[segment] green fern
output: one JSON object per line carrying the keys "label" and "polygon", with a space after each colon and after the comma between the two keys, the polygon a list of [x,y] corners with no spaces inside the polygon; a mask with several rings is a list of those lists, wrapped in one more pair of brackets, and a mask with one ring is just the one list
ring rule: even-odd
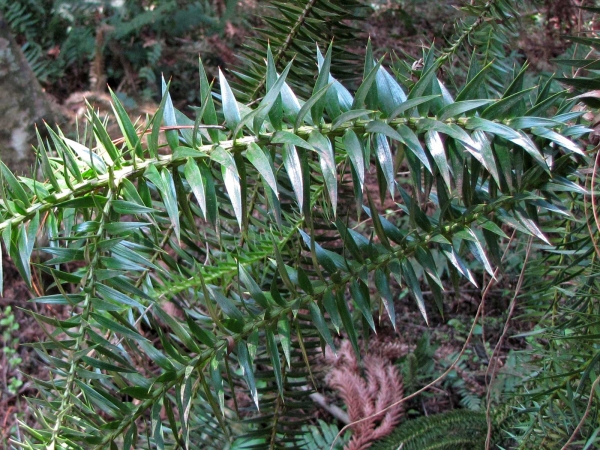
{"label": "green fern", "polygon": [[435,362],[434,358],[436,347],[431,344],[431,333],[425,332],[418,340],[415,350],[407,355],[405,359],[400,364],[402,371],[404,387],[407,393],[413,392],[430,380],[434,372],[434,368]]}
{"label": "green fern", "polygon": [[481,413],[459,410],[455,410],[445,413],[409,420],[398,426],[392,434],[370,446],[371,450],[396,450],[400,448],[404,450],[455,450],[460,448],[477,450],[484,449],[487,433],[487,423],[485,414]]}
{"label": "green fern", "polygon": [[[186,0],[165,0],[155,4],[139,1],[117,2],[106,8],[109,3],[102,0],[26,0],[22,1],[0,0],[0,11],[14,34],[24,41],[23,51],[37,78],[48,87],[53,88],[67,76],[72,80],[75,75],[77,84],[86,81],[80,74],[88,72],[89,65],[100,50],[107,60],[106,75],[110,78],[123,78],[123,59],[136,73],[146,69],[139,78],[148,80],[145,84],[155,89],[147,96],[155,96],[157,76],[160,72],[160,61],[162,46],[158,44],[148,46],[143,39],[144,34],[151,34],[157,42],[167,41],[173,47],[172,38],[188,34],[199,34],[198,30],[207,35],[223,33],[225,21],[231,19],[237,6],[237,2],[227,1],[221,18],[217,13],[215,6],[209,2],[190,2]],[[103,34],[103,38],[96,40],[99,29]],[[149,70],[154,71],[150,77]]]}
{"label": "green fern", "polygon": [[[80,20],[84,18],[90,18],[99,6],[99,2],[79,2],[57,1],[27,0],[20,2],[15,2],[7,0],[0,0],[0,10],[13,33],[23,38],[25,42],[23,46],[23,52],[37,78],[42,82],[47,83],[52,82],[63,76],[68,66],[80,64],[84,61],[90,60],[94,53],[95,42],[92,28],[81,25]],[[49,56],[49,51],[57,47],[60,52],[54,53],[54,57]]]}
{"label": "green fern", "polygon": [[335,425],[329,424],[319,419],[318,425],[308,425],[303,427],[304,434],[297,448],[300,448],[308,450],[319,450],[330,449],[335,439],[335,444],[332,450],[341,450],[347,440],[343,438],[337,438],[339,430]]}

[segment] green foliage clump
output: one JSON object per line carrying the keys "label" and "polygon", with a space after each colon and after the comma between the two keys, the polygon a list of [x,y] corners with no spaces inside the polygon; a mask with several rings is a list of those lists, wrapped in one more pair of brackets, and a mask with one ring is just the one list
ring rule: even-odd
{"label": "green foliage clump", "polygon": [[91,2],[73,2],[33,0],[18,1],[0,0],[0,11],[3,15],[5,20],[22,44],[24,53],[36,77],[42,82],[52,83],[64,75],[66,68],[78,66],[83,61],[88,61],[93,57],[95,49],[94,25],[84,23],[94,14],[97,5]]}
{"label": "green foliage clump", "polygon": [[[3,359],[7,364],[9,369],[13,369],[23,362],[17,352],[16,347],[18,347],[19,339],[13,335],[19,330],[20,326],[16,319],[11,306],[7,306],[0,314],[0,328],[2,331]],[[16,377],[12,377],[7,385],[7,389],[9,393],[16,395],[18,390],[23,384],[22,380]]]}
{"label": "green foliage clump", "polygon": [[[178,62],[175,68],[165,61],[172,58],[169,51],[189,54],[191,59],[201,48],[192,48],[186,42],[201,41],[207,36],[223,35],[227,22],[234,21],[237,2],[228,0],[220,13],[210,2],[190,0],[167,0],[159,1],[131,0],[120,2],[105,0],[28,0],[16,2],[8,0],[0,0],[0,10],[9,26],[22,45],[24,53],[37,78],[53,92],[61,96],[70,93],[74,86],[80,90],[99,89],[104,90],[104,85],[94,86],[94,78],[103,77],[114,85],[125,79],[129,91],[148,97],[154,96],[160,83],[160,75],[162,71],[168,76],[175,71],[191,77],[196,67],[193,59],[188,65]],[[183,80],[176,80],[172,89],[182,93],[189,102],[196,101],[195,89]],[[217,52],[213,49],[202,48],[204,55],[217,57]],[[65,87],[63,80],[66,76],[71,85]],[[224,60],[215,60],[216,64],[222,64]]]}
{"label": "green foliage clump", "polygon": [[454,410],[449,412],[430,416],[425,416],[405,422],[399,426],[387,437],[373,444],[369,449],[376,450],[396,450],[400,448],[404,450],[441,450],[470,449],[477,450],[484,449],[487,435],[487,421],[484,413],[461,410]]}
{"label": "green foliage clump", "polygon": [[308,425],[303,428],[304,435],[303,439],[299,443],[299,447],[308,450],[319,450],[327,448],[332,448],[332,450],[342,450],[346,440],[348,439],[338,438],[339,429],[335,425],[326,423],[322,420],[318,420],[318,425]]}
{"label": "green foliage clump", "polygon": [[[589,172],[574,170],[571,177],[554,181],[564,184],[562,207],[553,214],[539,211],[538,220],[541,230],[550,241],[535,250],[536,264],[527,265],[520,297],[524,312],[520,319],[535,322],[534,330],[516,336],[527,341],[527,349],[512,355],[521,373],[522,383],[507,389],[506,404],[513,410],[504,426],[506,432],[515,439],[515,448],[559,448],[570,445],[591,448],[598,445],[600,431],[597,422],[599,404],[597,400],[598,368],[598,350],[594,340],[598,333],[598,262],[598,218],[596,202],[597,165]],[[563,77],[560,81],[575,88],[571,96],[596,109],[599,105],[593,90],[599,86],[595,66],[598,55],[596,50],[599,40],[595,33],[584,37],[578,36],[570,38],[575,45],[567,57],[554,61],[562,67],[571,68],[575,77]],[[597,131],[586,128],[592,142]],[[598,12],[597,8],[586,8],[582,11]],[[596,126],[594,118],[591,125]]]}

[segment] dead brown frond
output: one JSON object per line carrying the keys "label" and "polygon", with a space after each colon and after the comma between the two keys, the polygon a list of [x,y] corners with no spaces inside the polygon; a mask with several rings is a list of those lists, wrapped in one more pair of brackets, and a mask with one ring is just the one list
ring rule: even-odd
{"label": "dead brown frond", "polygon": [[333,366],[327,378],[327,384],[337,391],[346,404],[349,418],[352,422],[371,416],[368,420],[360,422],[352,427],[353,435],[345,450],[363,450],[369,448],[374,441],[391,433],[400,420],[403,414],[403,408],[402,404],[395,406],[384,412],[376,414],[403,398],[403,385],[401,376],[396,368],[386,359],[380,356],[368,355],[363,359],[362,365],[358,363],[351,346],[348,342],[344,342],[339,351],[337,358],[329,356],[328,360]]}

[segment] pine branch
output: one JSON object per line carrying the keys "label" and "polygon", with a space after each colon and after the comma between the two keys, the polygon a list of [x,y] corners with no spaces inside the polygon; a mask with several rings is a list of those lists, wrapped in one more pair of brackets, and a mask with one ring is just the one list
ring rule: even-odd
{"label": "pine branch", "polygon": [[[288,63],[283,60],[284,56],[294,41],[299,31],[304,24],[306,20],[317,0],[309,0],[304,7],[301,13],[298,17],[286,36],[281,46],[278,47],[274,56],[275,67],[279,68]],[[252,101],[257,99],[266,82],[266,72],[248,98]]]}
{"label": "pine branch", "polygon": [[[368,282],[372,278],[393,324],[395,320],[390,277],[407,286],[425,320],[429,320],[417,272],[442,303],[439,265],[432,264],[434,249],[443,257],[448,271],[477,284],[462,258],[473,256],[489,272],[494,272],[486,252],[497,252],[502,223],[542,240],[547,239],[537,226],[530,208],[555,209],[553,193],[583,155],[578,146],[562,134],[567,118],[514,117],[506,99],[459,102],[437,96],[435,71],[425,74],[406,96],[398,82],[368,55],[363,81],[354,96],[330,75],[331,51],[321,61],[316,87],[302,106],[285,81],[291,65],[277,75],[272,55],[268,56],[269,91],[254,108],[240,106],[223,75],[220,81],[225,126],[216,128],[217,116],[205,72],[201,68],[201,96],[205,100],[194,123],[173,109],[167,90],[156,116],[143,127],[149,134],[145,144],[114,95],[114,107],[124,140],[111,142],[101,121],[90,113],[97,148],[89,148],[54,132],[51,145],[39,139],[39,164],[46,182],[15,176],[0,163],[0,229],[6,249],[25,280],[31,282],[31,257],[37,235],[47,234],[51,246],[43,249],[54,257],[38,267],[53,277],[60,294],[42,295],[36,302],[62,304],[74,311],[92,306],[84,326],[76,319],[61,320],[35,316],[71,338],[61,342],[54,337],[38,346],[57,367],[53,382],[39,382],[46,396],[41,405],[51,411],[71,371],[81,394],[66,399],[54,434],[27,429],[31,442],[63,444],[73,441],[87,448],[102,448],[138,433],[138,427],[148,427],[148,446],[171,440],[184,448],[195,423],[216,447],[240,428],[274,449],[304,426],[293,415],[310,393],[296,388],[314,378],[310,360],[321,341],[334,348],[331,325],[346,333],[354,351],[358,350],[357,318],[374,328]],[[406,227],[398,227],[379,211],[364,177],[374,165],[382,197],[393,194],[410,220]],[[373,360],[368,372],[370,386],[397,385],[397,376]],[[369,218],[359,229],[351,220],[338,218],[344,201],[357,202]],[[372,414],[393,400],[383,391],[364,386],[365,395],[373,397]],[[398,184],[393,153],[411,169],[407,190]],[[85,270],[63,271],[63,264],[95,261],[89,274]],[[159,156],[159,134],[164,133],[171,153]],[[435,215],[420,210],[418,197],[435,205]],[[396,420],[394,415],[383,418],[379,431],[388,430]],[[518,97],[522,108],[530,108],[529,97]],[[347,301],[348,292],[356,306],[351,314]],[[349,179],[353,195],[340,183]]]}
{"label": "pine branch", "polygon": [[[262,63],[268,45],[273,51],[274,67],[280,72],[292,59],[296,61],[290,77],[290,83],[300,94],[308,94],[305,81],[316,76],[315,67],[312,61],[315,47],[313,43],[323,46],[327,45],[333,40],[335,59],[333,72],[347,80],[356,80],[359,60],[349,49],[353,47],[361,34],[361,29],[346,22],[362,20],[365,15],[354,11],[362,11],[367,7],[354,0],[304,0],[300,2],[270,1],[269,5],[278,11],[278,15],[265,17],[265,28],[258,30],[262,37],[246,47],[240,56],[244,63],[233,70],[238,79],[232,85],[240,99],[250,104],[259,100],[264,93],[268,78]],[[356,66],[356,71],[349,71],[348,66]]]}

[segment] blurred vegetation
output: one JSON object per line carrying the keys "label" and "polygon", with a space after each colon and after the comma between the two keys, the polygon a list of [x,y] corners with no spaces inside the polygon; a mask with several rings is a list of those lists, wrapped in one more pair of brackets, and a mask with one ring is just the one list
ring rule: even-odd
{"label": "blurred vegetation", "polygon": [[26,0],[20,1],[0,0],[0,10],[22,46],[24,52],[36,75],[50,93],[62,100],[75,91],[106,90],[106,82],[114,89],[138,99],[159,99],[161,73],[168,79],[174,75],[171,88],[175,98],[190,103],[198,103],[197,74],[197,55],[202,54],[209,67],[226,66],[234,61],[233,51],[244,38],[254,6],[244,4],[244,14],[237,14],[238,2],[230,0],[217,1],[201,0]]}

